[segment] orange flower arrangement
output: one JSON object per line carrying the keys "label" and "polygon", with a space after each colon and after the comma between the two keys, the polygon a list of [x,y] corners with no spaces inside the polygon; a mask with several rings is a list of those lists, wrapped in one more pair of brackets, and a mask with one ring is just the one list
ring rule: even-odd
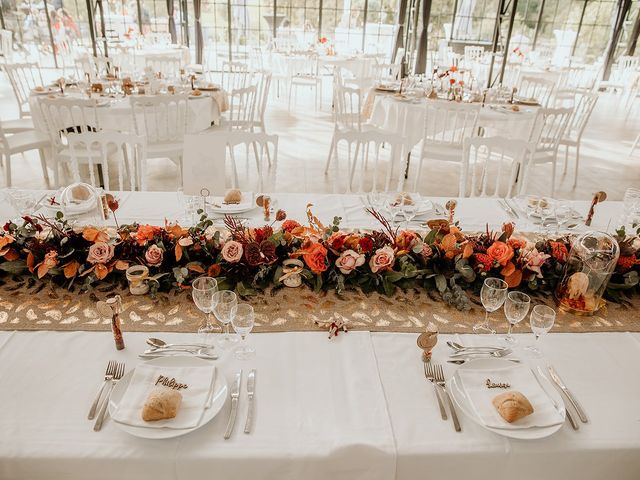
{"label": "orange flower arrangement", "polygon": [[567,260],[569,253],[565,244],[561,242],[553,241],[549,241],[549,245],[551,249],[552,257],[556,260],[563,263]]}
{"label": "orange flower arrangement", "polygon": [[494,260],[500,265],[504,267],[512,259],[514,255],[514,251],[512,247],[503,242],[499,241],[495,241],[487,250],[487,255]]}
{"label": "orange flower arrangement", "polygon": [[139,225],[137,230],[135,236],[137,243],[141,246],[145,245],[149,241],[154,239],[154,237],[162,230],[158,227],[149,225]]}
{"label": "orange flower arrangement", "polygon": [[328,269],[327,258],[327,249],[319,243],[313,243],[305,249],[297,253],[301,253],[304,261],[311,271],[316,274],[319,274]]}

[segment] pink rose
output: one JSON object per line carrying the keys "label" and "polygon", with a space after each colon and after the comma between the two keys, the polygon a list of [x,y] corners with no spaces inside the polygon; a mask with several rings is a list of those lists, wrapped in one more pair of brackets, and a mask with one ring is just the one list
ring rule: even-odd
{"label": "pink rose", "polygon": [[145,253],[145,258],[149,266],[156,266],[162,263],[163,259],[163,251],[158,246],[154,244],[149,247]]}
{"label": "pink rose", "polygon": [[370,260],[369,263],[371,270],[374,273],[388,269],[392,267],[395,261],[395,258],[393,248],[388,245],[382,248],[377,249],[375,253]]}
{"label": "pink rose", "polygon": [[345,251],[336,259],[335,264],[343,274],[347,275],[358,267],[363,265],[365,261],[365,255],[359,254],[353,250],[350,249]]}
{"label": "pink rose", "polygon": [[234,263],[239,262],[243,255],[243,246],[239,242],[232,240],[225,242],[221,252],[224,260],[230,263]]}
{"label": "pink rose", "polygon": [[523,258],[526,262],[525,267],[529,270],[535,273],[538,278],[543,278],[541,267],[545,264],[546,260],[550,258],[550,255],[540,252],[534,247],[523,254]]}
{"label": "pink rose", "polygon": [[111,260],[113,256],[114,252],[114,246],[110,245],[105,242],[96,242],[91,245],[88,252],[87,261],[93,264],[104,264]]}

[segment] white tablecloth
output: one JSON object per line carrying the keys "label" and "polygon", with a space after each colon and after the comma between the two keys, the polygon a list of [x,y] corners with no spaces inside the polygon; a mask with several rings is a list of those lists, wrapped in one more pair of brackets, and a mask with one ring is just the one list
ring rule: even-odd
{"label": "white tablecloth", "polygon": [[[254,360],[240,363],[227,353],[215,363],[230,382],[238,368],[257,368],[256,418],[254,432],[248,436],[241,432],[246,413],[244,382],[235,434],[227,442],[222,438],[229,412],[229,402],[212,422],[185,437],[165,440],[140,440],[121,431],[109,418],[99,434],[85,418],[108,359],[124,360],[129,370],[139,362],[136,355],[145,348],[144,339],[151,335],[171,341],[192,341],[194,334],[125,333],[126,350],[116,352],[110,332],[0,332],[0,406],[0,478],[7,480],[74,479],[266,479],[400,480],[462,478],[537,480],[543,478],[637,480],[640,476],[640,414],[636,404],[640,394],[640,335],[625,333],[589,334],[548,334],[543,341],[543,350],[585,408],[591,422],[576,432],[567,423],[552,437],[535,441],[510,440],[484,430],[461,414],[462,433],[454,432],[451,421],[441,421],[432,387],[424,378],[415,334],[349,332],[329,342],[324,333],[285,333],[255,334],[248,337],[258,353]],[[487,340],[470,335],[458,337],[442,335],[433,355],[436,362],[446,361],[446,340],[455,339],[469,344]],[[531,335],[516,335],[521,345],[531,341]],[[451,376],[454,366],[445,364],[446,377]]]}
{"label": "white tablecloth", "polygon": [[[404,136],[411,147],[416,145],[423,139],[425,120],[425,101],[444,101],[423,99],[416,103],[401,100],[389,95],[376,95],[370,119],[371,123],[386,131]],[[509,112],[495,106],[486,106],[481,109],[477,124],[485,130],[484,136],[502,135],[506,137],[528,141],[535,118],[536,107],[520,107],[520,112]]]}

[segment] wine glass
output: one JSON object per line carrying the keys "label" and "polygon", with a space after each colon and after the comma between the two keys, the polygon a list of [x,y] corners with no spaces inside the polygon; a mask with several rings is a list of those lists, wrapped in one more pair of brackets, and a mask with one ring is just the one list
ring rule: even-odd
{"label": "wine glass", "polygon": [[397,215],[398,215],[400,211],[401,201],[398,201],[395,194],[388,194],[385,199],[385,206],[391,217],[390,222],[392,226],[395,226],[395,219]]}
{"label": "wine glass", "polygon": [[[537,345],[540,336],[547,333],[553,326],[555,321],[556,313],[553,308],[545,305],[536,305],[533,309],[530,316],[530,325],[533,333],[534,333]],[[532,354],[530,355],[536,358],[540,358],[542,354],[541,350],[534,345],[524,347]]]}
{"label": "wine glass", "polygon": [[222,348],[226,348],[237,341],[237,339],[229,334],[229,324],[236,314],[238,303],[237,295],[233,291],[227,290],[223,290],[215,293],[216,300],[216,304],[213,310],[216,317],[224,326],[224,336],[218,339],[218,343]]}
{"label": "wine glass", "polygon": [[625,226],[629,225],[633,226],[640,211],[640,189],[631,187],[626,189],[623,199],[624,215],[623,222],[622,222]]}
{"label": "wine glass", "polygon": [[508,293],[504,306],[505,315],[508,321],[509,325],[508,333],[505,337],[505,341],[512,344],[518,342],[511,334],[513,325],[517,324],[526,317],[530,307],[530,297],[522,292],[514,291]]}
{"label": "wine glass", "polygon": [[211,316],[217,300],[215,296],[218,290],[217,280],[211,277],[199,277],[192,282],[192,297],[198,309],[206,314],[206,320],[198,327],[198,335],[201,339],[203,343],[210,344],[214,343],[211,337],[212,333],[221,331],[221,328],[214,325],[211,321]]}
{"label": "wine glass", "polygon": [[236,314],[232,320],[232,324],[235,331],[241,338],[242,342],[235,351],[236,358],[243,360],[251,358],[255,356],[255,350],[246,344],[246,337],[251,331],[254,325],[254,310],[252,306],[245,303],[237,304],[237,309]]}
{"label": "wine glass", "polygon": [[485,279],[481,291],[480,297],[486,312],[484,322],[478,322],[473,327],[474,332],[478,333],[482,331],[486,331],[492,334],[497,332],[489,326],[488,319],[489,313],[498,310],[506,300],[508,284],[503,280],[494,277]]}
{"label": "wine glass", "polygon": [[409,229],[410,223],[417,214],[418,207],[414,201],[410,201],[408,202],[403,202],[400,208],[403,216],[405,220],[405,229]]}

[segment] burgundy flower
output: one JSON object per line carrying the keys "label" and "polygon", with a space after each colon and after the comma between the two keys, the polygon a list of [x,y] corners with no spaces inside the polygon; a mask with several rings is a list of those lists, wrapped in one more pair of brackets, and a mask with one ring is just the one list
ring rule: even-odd
{"label": "burgundy flower", "polygon": [[263,264],[269,264],[273,263],[277,260],[276,247],[272,242],[265,240],[260,243],[252,242],[246,245],[244,252],[245,259],[250,266],[257,266]]}

